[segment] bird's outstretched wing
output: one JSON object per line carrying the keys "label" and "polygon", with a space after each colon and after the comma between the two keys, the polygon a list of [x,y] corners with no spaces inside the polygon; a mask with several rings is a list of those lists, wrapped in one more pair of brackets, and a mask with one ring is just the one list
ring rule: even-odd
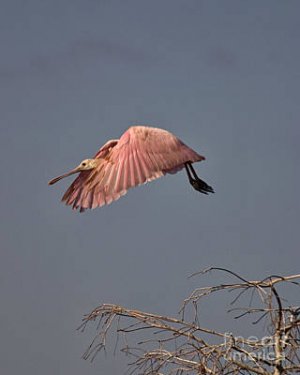
{"label": "bird's outstretched wing", "polygon": [[62,199],[68,205],[72,205],[74,209],[79,209],[82,211],[87,208],[96,208],[116,200],[126,193],[129,188],[140,185],[160,177],[167,173],[175,173],[183,168],[186,162],[196,162],[206,159],[187,146],[172,134],[164,130],[160,129],[141,126],[136,126],[128,129],[122,136],[119,141],[110,141],[101,148],[95,156],[99,161],[98,166],[93,170],[81,172],[71,185],[64,195]]}

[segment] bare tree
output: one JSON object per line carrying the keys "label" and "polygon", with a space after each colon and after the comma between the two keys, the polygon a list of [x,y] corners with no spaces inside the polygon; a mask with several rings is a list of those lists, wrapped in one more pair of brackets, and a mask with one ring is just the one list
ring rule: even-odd
{"label": "bare tree", "polygon": [[[98,321],[97,334],[84,355],[84,359],[93,359],[101,350],[105,350],[108,337],[114,335],[118,340],[123,339],[121,350],[132,357],[129,364],[128,373],[133,374],[153,375],[172,374],[272,374],[276,375],[283,374],[300,373],[300,306],[290,306],[286,300],[279,294],[279,289],[283,286],[290,288],[292,284],[299,287],[300,274],[288,276],[270,276],[262,280],[249,281],[234,272],[220,268],[211,268],[201,272],[202,275],[210,271],[224,271],[233,278],[233,282],[211,286],[198,288],[184,301],[178,318],[169,317],[127,308],[118,305],[104,304],[96,308],[83,319],[83,323],[79,328],[84,330],[88,323]],[[251,336],[247,338],[223,331],[218,331],[204,326],[200,323],[198,315],[199,302],[214,293],[228,291],[235,293],[231,303],[234,307],[227,311],[235,314],[234,319],[244,319],[250,316],[252,324],[263,325],[259,337]],[[245,299],[249,302],[247,307],[239,306]],[[185,318],[191,311],[190,306],[194,312],[190,319]],[[134,340],[134,344],[129,344],[129,339]],[[145,338],[141,342],[141,335]]]}

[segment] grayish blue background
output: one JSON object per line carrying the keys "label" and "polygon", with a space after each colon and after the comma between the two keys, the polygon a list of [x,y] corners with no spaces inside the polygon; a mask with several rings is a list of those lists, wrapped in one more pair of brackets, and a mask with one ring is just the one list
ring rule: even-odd
{"label": "grayish blue background", "polygon": [[[206,279],[186,280],[189,274],[210,265],[228,267],[250,278],[260,278],[272,273],[299,273],[299,161],[300,117],[299,112],[300,68],[300,2],[295,0],[209,1],[190,0],[112,1],[88,0],[50,1],[32,0],[24,1],[2,0],[0,7],[0,40],[1,196],[1,253],[0,274],[1,374],[121,374],[125,362],[121,357],[101,356],[92,364],[80,358],[95,331],[82,335],[75,331],[83,315],[100,303],[111,302],[164,314],[176,313],[182,299],[196,286],[224,280],[222,275],[213,275]],[[196,167],[200,175],[215,188],[215,196],[204,196],[192,190],[184,173],[164,178],[132,191],[112,205],[82,214],[73,212],[59,202],[71,179],[53,187],[46,186],[49,179],[77,165],[82,159],[92,156],[107,139],[119,137],[128,126],[139,123],[155,125],[172,131],[186,143],[208,158]],[[220,296],[214,309],[203,309],[202,317],[206,325],[225,328],[222,307],[227,300]]]}

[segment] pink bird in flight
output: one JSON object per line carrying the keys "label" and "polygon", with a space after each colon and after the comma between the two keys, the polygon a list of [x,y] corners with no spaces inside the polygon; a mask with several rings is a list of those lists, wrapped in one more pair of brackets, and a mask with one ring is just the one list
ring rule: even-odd
{"label": "pink bird in flight", "polygon": [[73,174],[80,173],[62,197],[62,201],[73,208],[82,211],[102,206],[118,199],[126,193],[128,189],[156,179],[168,173],[173,174],[185,168],[190,183],[194,189],[204,194],[214,193],[214,189],[198,177],[192,164],[206,159],[200,155],[186,145],[179,139],[171,133],[162,129],[145,126],[132,126],[123,134],[119,140],[110,140],[102,146],[92,159],[85,159],[74,169],[49,181],[49,185],[53,185],[60,180]]}

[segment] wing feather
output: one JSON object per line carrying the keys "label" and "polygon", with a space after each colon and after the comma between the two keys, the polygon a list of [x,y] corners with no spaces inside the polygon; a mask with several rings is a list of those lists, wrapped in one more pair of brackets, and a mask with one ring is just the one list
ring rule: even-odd
{"label": "wing feather", "polygon": [[123,172],[122,189],[122,191],[126,191],[127,182],[129,177],[129,167],[128,169],[129,162],[127,158],[125,160],[124,158]]}
{"label": "wing feather", "polygon": [[133,156],[133,160],[136,173],[136,177],[137,185],[139,185],[146,181],[145,180],[141,169],[139,158],[137,154],[137,150],[134,150],[132,154]]}
{"label": "wing feather", "polygon": [[135,181],[135,171],[133,157],[132,151],[131,153],[129,153],[128,157],[129,165],[128,163],[129,175],[129,179],[130,180],[126,181],[125,187],[128,188],[135,186],[136,182]]}
{"label": "wing feather", "polygon": [[[147,159],[145,154],[141,152],[139,152],[139,159],[142,172],[142,173],[144,177],[144,181],[142,182],[147,182],[151,176],[151,169],[152,171],[150,164],[149,166],[149,162]],[[156,172],[152,172],[153,174]]]}
{"label": "wing feather", "polygon": [[121,192],[123,190],[122,188],[124,168],[124,161],[125,160],[121,159],[116,168],[117,168],[116,178],[114,188],[115,191],[117,191]]}

